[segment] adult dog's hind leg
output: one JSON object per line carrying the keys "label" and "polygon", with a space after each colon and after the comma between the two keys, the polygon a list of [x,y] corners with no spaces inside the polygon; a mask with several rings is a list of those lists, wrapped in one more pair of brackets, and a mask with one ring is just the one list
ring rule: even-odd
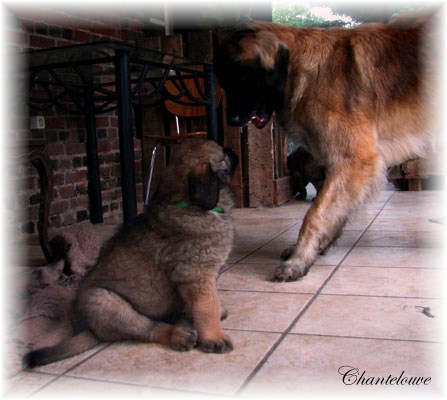
{"label": "adult dog's hind leg", "polygon": [[282,257],[283,261],[275,272],[275,281],[294,281],[307,274],[309,268],[315,261],[319,254],[339,236],[348,219],[371,194],[379,189],[382,177],[382,170],[380,160],[376,153],[371,153],[361,158],[357,156],[345,160],[331,171],[329,171],[320,193],[310,207],[305,217],[299,233],[297,244],[283,252]]}
{"label": "adult dog's hind leg", "polygon": [[182,323],[175,325],[151,319],[135,310],[130,303],[117,294],[106,289],[96,288],[86,290],[81,295],[78,308],[88,327],[100,340],[107,341],[134,340],[139,341],[160,343],[179,351],[188,350],[195,346],[197,338],[197,333],[192,327]]}

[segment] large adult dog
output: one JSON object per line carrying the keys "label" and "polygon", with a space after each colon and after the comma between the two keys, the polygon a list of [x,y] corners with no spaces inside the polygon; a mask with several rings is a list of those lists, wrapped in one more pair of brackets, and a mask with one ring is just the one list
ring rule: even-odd
{"label": "large adult dog", "polygon": [[122,228],[105,246],[94,269],[90,272],[82,283],[76,300],[73,321],[73,334],[56,346],[31,352],[23,360],[27,366],[34,366],[48,363],[80,353],[92,347],[100,341],[134,340],[160,343],[180,351],[188,350],[196,345],[205,352],[223,353],[232,350],[231,338],[222,329],[220,321],[225,314],[220,304],[216,286],[216,279],[231,250],[233,237],[233,230],[230,212],[233,205],[233,199],[229,184],[237,163],[235,154],[220,147],[217,143],[203,139],[194,139],[183,143],[176,148],[161,181],[161,185],[148,211],[131,224]]}
{"label": "large adult dog", "polygon": [[431,18],[408,17],[389,24],[366,24],[353,29],[294,28],[276,24],[257,22],[229,33],[222,41],[216,53],[214,63],[217,77],[227,96],[227,120],[230,125],[242,126],[250,122],[262,129],[276,111],[278,124],[290,135],[298,135],[304,148],[326,168],[326,180],[319,195],[306,214],[295,246],[282,252],[283,261],[275,273],[276,281],[295,280],[305,275],[320,253],[340,235],[349,217],[373,194],[380,190],[386,168],[422,153],[434,127],[436,102],[430,101],[433,82],[428,78],[433,71],[431,37]]}

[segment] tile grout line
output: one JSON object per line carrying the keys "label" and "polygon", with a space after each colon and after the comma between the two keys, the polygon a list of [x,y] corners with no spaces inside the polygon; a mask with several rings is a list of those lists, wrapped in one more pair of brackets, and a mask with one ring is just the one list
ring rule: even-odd
{"label": "tile grout line", "polygon": [[[421,297],[419,296],[415,297],[409,296],[387,295],[356,294],[334,293],[318,293],[322,296],[347,297],[352,297],[375,298],[379,297],[382,298],[399,299],[422,300],[444,300],[440,297]],[[306,295],[313,296],[318,292],[304,292],[295,291],[291,292],[281,291],[250,290],[240,289],[218,289],[219,292],[229,292],[252,293],[262,293],[270,295],[270,294],[289,295]],[[344,267],[347,268],[352,268],[350,267]]]}
{"label": "tile grout line", "polygon": [[106,344],[99,349],[89,356],[85,358],[73,366],[67,369],[61,376],[66,376],[66,374],[70,372],[76,368],[83,364],[95,356],[100,353],[114,344],[113,342],[108,342],[110,343],[104,342]]}
{"label": "tile grout line", "polygon": [[[383,210],[393,195],[393,193],[384,203],[380,209],[358,238],[352,245],[347,253],[345,254],[319,288],[285,330],[281,334],[279,338],[275,342],[260,361],[254,368],[236,392],[238,396],[248,385],[282,342],[302,316],[314,302],[328,282],[346,259],[361,239]],[[280,235],[277,235],[273,240]]]}
{"label": "tile grout line", "polygon": [[[434,340],[412,339],[405,339],[386,337],[362,336],[338,335],[324,334],[301,332],[293,332],[288,335],[301,336],[324,337],[335,338],[350,339],[369,340],[388,341],[418,343],[438,344],[442,344],[442,341]],[[224,328],[226,330],[232,332],[251,332],[265,334],[263,333],[274,334],[279,334],[282,332],[268,330],[268,331],[253,329]]]}
{"label": "tile grout line", "polygon": [[281,235],[286,232],[290,229],[296,226],[299,222],[296,222],[283,230],[276,235],[272,238],[261,244],[244,256],[231,263],[228,267],[223,269],[221,272],[221,274],[230,270],[234,267],[239,263],[244,261],[247,258],[252,255],[263,247],[267,245]]}
{"label": "tile grout line", "polygon": [[46,373],[42,373],[37,371],[35,372],[31,371],[27,371],[27,372],[31,372],[37,374],[41,374],[50,376],[50,375],[54,377],[55,378],[51,380],[42,386],[28,394],[26,397],[31,397],[35,395],[39,392],[45,388],[46,388],[52,384],[56,381],[62,376],[60,375],[53,375]]}
{"label": "tile grout line", "polygon": [[173,391],[181,393],[189,393],[204,394],[204,392],[196,392],[185,390],[153,385],[141,384],[136,383],[117,380],[112,380],[92,377],[76,376],[64,375],[56,376],[51,373],[41,372],[34,372],[37,374],[47,375],[51,376],[55,376],[55,379],[33,392],[26,397],[31,397],[39,392],[53,383],[57,380],[64,377],[70,379],[87,382],[106,383],[104,384],[118,385],[142,389],[153,389],[169,391]]}
{"label": "tile grout line", "polygon": [[[401,267],[403,266],[385,265],[349,265],[344,267],[345,268],[361,268],[361,269],[365,268],[386,269],[392,269],[413,270],[428,270],[432,271],[437,270],[441,271],[445,269],[441,267],[421,267],[409,266]],[[400,249],[419,249],[416,247],[403,247]],[[357,248],[365,248],[363,247],[357,246]]]}
{"label": "tile grout line", "polygon": [[[32,396],[38,393],[52,384],[58,380],[63,377],[70,377],[66,375],[68,373],[92,358],[104,350],[112,345],[112,343],[107,343],[109,344],[106,344],[89,356],[80,361],[74,365],[63,372],[58,374],[50,373],[43,371],[35,371],[35,373],[40,373],[50,375],[57,375],[54,379],[37,389],[33,392],[28,397]],[[27,372],[34,372],[31,370]]]}
{"label": "tile grout line", "polygon": [[386,338],[376,337],[360,336],[338,335],[319,334],[305,333],[301,333],[290,333],[290,335],[303,336],[329,337],[332,338],[356,339],[363,340],[391,341],[396,342],[422,343],[433,344],[442,344],[445,342],[441,341],[432,340],[412,339]]}

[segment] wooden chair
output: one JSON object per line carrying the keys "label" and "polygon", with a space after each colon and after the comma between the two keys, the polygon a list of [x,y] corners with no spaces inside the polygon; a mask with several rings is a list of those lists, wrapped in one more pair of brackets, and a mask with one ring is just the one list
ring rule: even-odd
{"label": "wooden chair", "polygon": [[[163,135],[156,136],[152,135],[147,137],[155,143],[149,152],[151,155],[150,161],[149,174],[146,187],[145,200],[144,205],[148,204],[153,177],[155,162],[157,153],[160,146],[171,146],[188,139],[202,137],[207,137],[207,131],[191,131],[186,127],[186,132],[182,132],[181,123],[184,119],[189,128],[189,122],[194,119],[202,118],[206,116],[206,106],[182,104],[167,99],[164,103],[165,110],[170,114],[174,116],[176,128],[175,134]],[[183,81],[186,88],[193,97],[199,98],[203,97],[200,92],[204,93],[204,79],[183,78]],[[178,97],[179,101],[193,104],[190,98],[186,95],[181,95],[183,88],[175,85],[172,81],[167,81],[165,87],[172,96]],[[220,86],[216,83],[216,108],[219,104],[221,99],[222,93]]]}
{"label": "wooden chair", "polygon": [[54,255],[50,245],[48,232],[49,226],[50,209],[53,196],[53,184],[54,180],[52,163],[46,149],[47,141],[42,139],[29,139],[24,146],[18,142],[12,143],[11,148],[14,152],[14,156],[19,163],[26,163],[30,162],[36,169],[39,175],[40,187],[40,196],[39,215],[37,227],[39,240],[41,248],[48,263],[54,261]]}

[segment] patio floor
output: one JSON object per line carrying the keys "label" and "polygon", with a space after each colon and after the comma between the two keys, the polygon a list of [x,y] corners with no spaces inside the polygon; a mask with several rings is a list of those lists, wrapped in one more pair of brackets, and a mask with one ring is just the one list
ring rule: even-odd
{"label": "patio floor", "polygon": [[[228,266],[219,279],[220,296],[230,315],[222,324],[233,339],[234,351],[223,355],[205,354],[197,350],[180,354],[156,344],[126,343],[103,344],[79,356],[21,373],[5,382],[5,395],[23,397],[74,396],[89,394],[105,396],[135,396],[194,395],[236,395],[244,397],[265,397],[276,394],[294,397],[326,395],[438,395],[442,388],[442,327],[445,320],[441,307],[444,259],[442,250],[445,226],[441,223],[445,215],[442,191],[404,192],[384,190],[378,200],[361,209],[356,219],[349,223],[335,247],[319,258],[306,277],[293,283],[275,283],[271,281],[281,250],[295,242],[302,219],[311,203],[294,201],[277,208],[253,209],[235,209],[234,214],[236,234],[235,245]],[[422,377],[431,379],[419,385],[397,384],[362,385],[360,381],[340,374],[348,371],[349,367],[358,368],[358,379],[364,370],[364,384],[369,377],[400,377]],[[103,225],[101,229],[106,237],[114,225]]]}

